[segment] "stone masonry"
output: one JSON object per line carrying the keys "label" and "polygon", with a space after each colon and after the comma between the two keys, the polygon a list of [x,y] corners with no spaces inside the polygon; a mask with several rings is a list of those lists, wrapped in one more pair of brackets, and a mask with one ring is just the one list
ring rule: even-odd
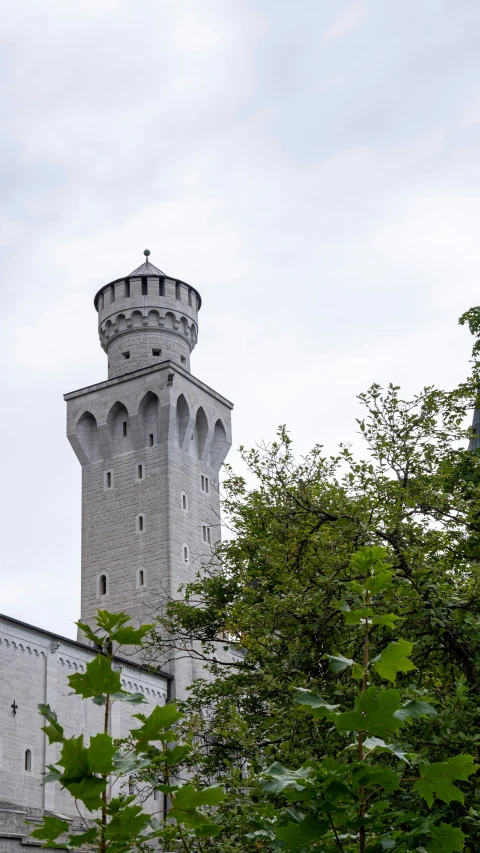
{"label": "stone masonry", "polygon": [[[164,596],[177,597],[180,586],[193,579],[220,537],[219,471],[231,444],[231,403],[190,374],[190,356],[198,338],[199,293],[185,282],[169,277],[149,262],[146,249],[146,261],[129,275],[103,286],[95,296],[100,342],[108,356],[108,380],[67,394],[67,435],[82,467],[81,619],[91,624],[98,608],[128,612],[136,621],[150,621],[153,603]],[[35,845],[24,820],[38,821],[44,812],[78,819],[73,799],[56,784],[40,785],[46,765],[56,762],[56,746],[48,746],[37,705],[48,702],[57,713],[68,735],[83,733],[86,739],[101,729],[100,709],[69,694],[68,675],[83,669],[96,652],[80,636],[76,642],[0,615],[0,707],[3,721],[0,728],[0,853],[11,853]],[[152,674],[137,659],[117,660],[125,689],[144,693],[147,703],[145,710],[176,696],[181,697],[198,673],[192,659],[183,658]],[[128,707],[119,702],[112,721],[112,735],[125,736],[131,722]]]}
{"label": "stone masonry", "polygon": [[[220,536],[219,470],[231,444],[230,402],[190,374],[190,354],[197,341],[200,294],[185,283],[168,277],[148,261],[128,276],[104,286],[95,297],[101,343],[109,358],[109,380],[65,395],[67,403],[67,434],[82,467],[82,568],[81,619],[90,622],[99,607],[126,611],[139,620],[148,621],[152,615],[151,602],[165,596],[176,597],[180,586],[193,579]],[[184,659],[170,665],[175,696],[182,696],[196,674],[191,660]]]}

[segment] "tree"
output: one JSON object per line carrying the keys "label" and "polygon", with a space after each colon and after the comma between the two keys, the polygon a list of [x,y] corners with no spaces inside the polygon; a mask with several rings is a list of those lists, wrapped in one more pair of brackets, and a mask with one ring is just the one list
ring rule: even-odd
{"label": "tree", "polygon": [[[120,700],[135,705],[145,702],[143,694],[133,694],[121,689],[120,673],[113,667],[115,651],[124,646],[140,646],[151,625],[135,628],[128,624],[130,617],[124,613],[113,614],[101,609],[96,618],[97,630],[93,631],[87,624],[77,622],[85,635],[101,651],[86,665],[86,672],[69,675],[69,683],[74,693],[104,708],[104,729],[92,736],[87,747],[82,735],[67,738],[55,712],[47,705],[38,706],[47,723],[43,729],[50,742],[62,747],[56,764],[49,767],[44,782],[57,782],[71,794],[77,806],[82,803],[89,815],[84,820],[84,832],[73,831],[68,820],[49,815],[44,816],[42,824],[30,834],[44,843],[43,847],[102,853],[127,853],[149,850],[148,841],[162,844],[163,849],[190,851],[190,837],[206,837],[221,831],[200,808],[204,806],[215,806],[225,798],[221,788],[213,786],[199,788],[181,779],[182,768],[191,750],[190,742],[179,743],[176,727],[182,717],[175,705],[156,706],[148,716],[138,712],[132,716],[139,722],[132,726],[129,737],[123,741],[115,742],[109,732],[112,704]],[[144,807],[145,794],[152,796],[156,791],[169,798],[169,803],[158,807],[152,816]],[[128,778],[140,784],[141,794],[121,791],[112,797],[112,785],[123,780],[124,788]]]}
{"label": "tree", "polygon": [[[403,400],[394,384],[385,391],[375,385],[359,397],[366,411],[358,426],[367,448],[367,459],[357,460],[349,447],[341,445],[336,456],[327,456],[319,445],[304,459],[296,461],[287,429],[281,427],[276,442],[242,453],[256,484],[251,488],[228,468],[224,508],[235,538],[221,544],[206,570],[184,590],[184,599],[168,603],[150,647],[150,656],[191,654],[203,661],[216,680],[197,680],[185,705],[190,727],[194,725],[199,745],[191,756],[199,781],[221,780],[229,793],[224,805],[224,834],[208,844],[208,849],[255,850],[271,841],[265,837],[250,838],[258,799],[262,797],[257,778],[274,761],[296,766],[325,756],[331,735],[311,723],[294,702],[295,690],[306,687],[333,705],[354,699],[354,687],[345,670],[332,679],[328,661],[339,654],[356,661],[359,651],[358,629],[345,623],[338,605],[350,580],[350,559],[359,548],[380,544],[387,548],[397,584],[383,592],[384,613],[396,612],[401,619],[403,640],[412,644],[414,669],[397,675],[401,701],[428,699],[438,714],[422,721],[417,728],[406,726],[408,751],[430,764],[442,762],[462,751],[477,756],[480,739],[478,712],[480,685],[480,454],[467,449],[466,419],[477,400],[479,374],[476,360],[470,378],[451,392],[426,387],[411,400]],[[466,802],[442,805],[441,819],[460,824],[478,848],[480,837],[476,777],[462,783]],[[370,634],[372,656],[381,655],[389,640],[387,629],[375,625]],[[480,309],[473,309],[461,318],[476,336],[480,330]],[[478,358],[479,342],[474,345],[474,359]]]}

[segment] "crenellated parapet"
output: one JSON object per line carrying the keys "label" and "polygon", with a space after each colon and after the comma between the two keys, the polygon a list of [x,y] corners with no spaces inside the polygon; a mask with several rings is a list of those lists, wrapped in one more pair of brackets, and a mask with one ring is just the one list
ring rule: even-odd
{"label": "crenellated parapet", "polygon": [[175,448],[202,462],[217,473],[231,445],[230,403],[203,383],[180,370],[169,360],[163,364],[144,369],[126,377],[118,377],[112,385],[111,380],[65,395],[68,405],[68,420],[67,431],[70,442],[83,467],[113,459],[117,456],[165,445]]}
{"label": "crenellated parapet", "polygon": [[168,359],[181,364],[185,369],[190,370],[190,354],[196,344],[198,336],[198,312],[201,305],[201,297],[197,290],[184,282],[169,277],[148,261],[149,251],[145,250],[147,261],[126,277],[118,279],[102,287],[95,296],[94,302],[98,315],[99,336],[102,347],[108,354],[109,379]]}

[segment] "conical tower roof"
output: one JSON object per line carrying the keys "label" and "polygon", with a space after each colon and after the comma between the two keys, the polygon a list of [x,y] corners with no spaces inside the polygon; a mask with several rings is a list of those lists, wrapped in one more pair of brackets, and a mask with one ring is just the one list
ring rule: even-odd
{"label": "conical tower roof", "polygon": [[147,249],[143,251],[146,258],[145,262],[128,275],[130,277],[137,276],[141,276],[156,275],[165,276],[166,274],[161,270],[154,265],[150,263],[149,259],[150,251]]}

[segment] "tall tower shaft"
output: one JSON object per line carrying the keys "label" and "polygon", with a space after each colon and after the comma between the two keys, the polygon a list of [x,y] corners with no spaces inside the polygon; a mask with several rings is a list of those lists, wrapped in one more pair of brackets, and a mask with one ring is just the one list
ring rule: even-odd
{"label": "tall tower shaft", "polygon": [[[184,282],[169,277],[147,260],[130,275],[101,287],[95,298],[101,344],[109,356],[108,380],[64,395],[67,403],[67,436],[82,466],[82,536],[81,619],[90,624],[98,608],[127,612],[144,622],[152,617],[152,603],[160,596],[178,597],[179,587],[193,579],[220,537],[219,470],[231,445],[231,403],[190,374],[190,354],[197,341],[200,294]],[[182,695],[195,674],[192,662],[184,659],[172,664],[176,695]]]}

